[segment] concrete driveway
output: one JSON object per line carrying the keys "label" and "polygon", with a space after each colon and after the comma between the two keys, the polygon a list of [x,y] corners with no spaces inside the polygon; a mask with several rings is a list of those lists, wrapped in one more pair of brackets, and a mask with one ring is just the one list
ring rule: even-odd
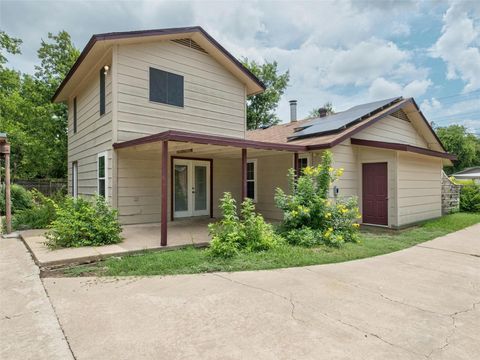
{"label": "concrete driveway", "polygon": [[346,263],[269,271],[140,278],[46,278],[44,284],[76,359],[348,359],[480,359],[480,223],[465,230],[392,254]]}

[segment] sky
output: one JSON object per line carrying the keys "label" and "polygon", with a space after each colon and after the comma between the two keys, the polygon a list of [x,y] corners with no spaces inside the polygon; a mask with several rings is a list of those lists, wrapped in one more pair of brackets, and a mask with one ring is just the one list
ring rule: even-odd
{"label": "sky", "polygon": [[46,39],[48,32],[56,33],[61,30],[69,32],[76,47],[83,48],[93,33],[200,25],[237,58],[246,57],[260,62],[277,60],[280,71],[290,71],[290,83],[276,111],[283,122],[289,120],[289,100],[297,99],[299,118],[306,117],[312,109],[330,101],[337,112],[358,104],[397,96],[414,97],[427,119],[440,127],[459,123],[480,136],[480,1],[421,1],[399,0],[355,1],[149,1],[133,0],[99,1],[0,0],[0,29],[23,40],[22,54],[9,57],[10,65],[23,72],[33,72],[37,61],[36,52],[42,39]]}

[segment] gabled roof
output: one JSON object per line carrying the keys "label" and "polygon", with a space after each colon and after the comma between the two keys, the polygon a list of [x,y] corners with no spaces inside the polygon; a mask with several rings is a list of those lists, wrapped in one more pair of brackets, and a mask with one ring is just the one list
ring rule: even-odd
{"label": "gabled roof", "polygon": [[[426,142],[429,144],[430,149],[439,152],[446,153],[445,149],[434,131],[419,109],[413,98],[404,99],[400,97],[376,102],[379,108],[373,108],[369,106],[362,107],[369,110],[361,115],[356,111],[351,112],[352,116],[343,116],[344,125],[336,129],[323,132],[319,131],[314,133],[302,136],[296,136],[296,135],[316,122],[324,120],[328,121],[329,117],[335,117],[336,114],[322,118],[300,120],[296,122],[277,125],[264,129],[260,129],[247,132],[246,139],[267,142],[286,143],[302,145],[306,145],[311,149],[315,149],[330,148],[350,138],[360,131],[389,115],[397,111],[402,110],[406,113],[412,123],[417,129],[422,127]],[[351,110],[346,110],[347,115]],[[365,105],[371,105],[371,103]]]}
{"label": "gabled roof", "polygon": [[97,60],[106,53],[110,45],[117,44],[129,44],[144,40],[152,41],[186,39],[192,39],[202,47],[205,51],[222,64],[245,84],[247,88],[247,95],[252,95],[265,91],[265,85],[250,71],[244,66],[231,54],[200,26],[189,27],[160,29],[120,32],[113,32],[93,35],[68,73],[60,85],[52,98],[53,102],[65,101],[68,97],[67,93],[73,89],[72,83],[76,83],[82,80],[82,76],[77,75],[80,69],[85,68],[87,69],[95,64],[91,59],[95,57]]}

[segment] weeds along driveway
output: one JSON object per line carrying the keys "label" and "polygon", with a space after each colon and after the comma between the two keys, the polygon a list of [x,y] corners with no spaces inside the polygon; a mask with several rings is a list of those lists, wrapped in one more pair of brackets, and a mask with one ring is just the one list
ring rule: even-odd
{"label": "weeds along driveway", "polygon": [[480,359],[480,223],[469,228],[405,250],[377,257],[344,263],[265,271],[136,278],[45,278],[44,283],[76,359],[403,359]]}

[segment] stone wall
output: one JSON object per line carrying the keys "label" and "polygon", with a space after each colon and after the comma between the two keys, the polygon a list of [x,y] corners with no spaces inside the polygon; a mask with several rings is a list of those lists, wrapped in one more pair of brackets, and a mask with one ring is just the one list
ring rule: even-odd
{"label": "stone wall", "polygon": [[443,171],[442,172],[442,213],[443,215],[459,211],[460,201],[460,190],[463,185],[458,185],[453,183]]}

